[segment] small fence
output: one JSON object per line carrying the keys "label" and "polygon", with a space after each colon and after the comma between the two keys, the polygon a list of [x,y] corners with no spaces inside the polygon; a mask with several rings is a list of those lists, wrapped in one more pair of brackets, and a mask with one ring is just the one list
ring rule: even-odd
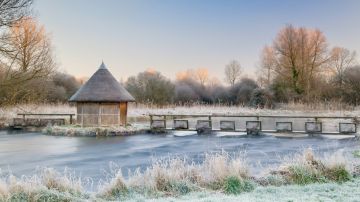
{"label": "small fence", "polygon": [[[34,113],[19,113],[18,116],[22,116],[22,118],[14,118],[11,126],[15,128],[29,127],[44,127],[48,125],[48,124],[55,125],[64,125],[66,121],[65,118],[48,118],[51,117],[69,117],[69,123],[72,124],[73,122],[73,116],[75,116],[75,114],[53,114],[45,113],[47,114],[41,113],[36,114]],[[31,118],[26,118],[30,116]]]}
{"label": "small fence", "polygon": [[[196,131],[200,133],[205,132],[219,131],[226,132],[245,132],[248,134],[257,134],[261,132],[275,132],[298,133],[321,134],[352,134],[357,133],[357,126],[359,122],[358,117],[340,116],[292,116],[270,115],[239,115],[217,114],[191,115],[180,115],[158,114],[150,114],[150,126],[152,131],[171,130]],[[324,130],[324,125],[326,126],[326,130]],[[294,127],[295,124],[296,130]]]}

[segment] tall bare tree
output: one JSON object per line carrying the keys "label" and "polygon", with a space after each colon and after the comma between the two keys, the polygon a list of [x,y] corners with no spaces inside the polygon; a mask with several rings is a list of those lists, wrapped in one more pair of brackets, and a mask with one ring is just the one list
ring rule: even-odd
{"label": "tall bare tree", "polygon": [[274,77],[274,72],[276,65],[275,67],[276,62],[274,56],[275,56],[271,47],[267,46],[265,46],[262,51],[260,58],[261,62],[258,71],[258,81],[262,87],[269,87],[271,84]]}
{"label": "tall bare tree", "polygon": [[34,83],[34,80],[47,79],[48,75],[55,69],[55,64],[52,52],[51,42],[43,26],[38,25],[36,21],[30,17],[26,17],[14,23],[10,28],[8,32],[8,36],[7,46],[11,51],[7,52],[3,52],[1,60],[1,66],[3,70],[0,81],[0,87],[7,92],[7,98],[8,102],[14,98],[23,95],[28,95],[24,92],[31,89],[25,85],[30,85],[30,83]]}
{"label": "tall bare tree", "polygon": [[319,77],[329,60],[329,56],[327,46],[326,39],[322,32],[318,30],[309,29],[301,27],[302,28],[296,28],[291,25],[288,25],[279,32],[277,37],[274,41],[272,47],[271,55],[269,57],[273,59],[265,62],[264,66],[273,66],[277,78],[283,81],[288,88],[288,85],[297,96],[306,96],[307,99],[310,99],[310,93],[316,86],[316,78]]}
{"label": "tall bare tree", "polygon": [[225,71],[225,80],[232,86],[234,86],[236,82],[240,79],[241,73],[241,66],[239,62],[235,60],[232,60],[227,66],[226,64]]}

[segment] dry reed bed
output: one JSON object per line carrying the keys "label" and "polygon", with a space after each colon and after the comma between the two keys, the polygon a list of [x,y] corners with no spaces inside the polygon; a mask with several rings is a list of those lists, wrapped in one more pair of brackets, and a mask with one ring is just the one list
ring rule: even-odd
{"label": "dry reed bed", "polygon": [[129,172],[128,178],[124,178],[121,169],[117,170],[112,178],[105,182],[100,182],[96,192],[88,192],[85,188],[87,182],[68,171],[60,173],[50,168],[44,168],[36,175],[29,177],[24,176],[19,178],[12,176],[5,176],[0,179],[0,201],[60,201],[105,200],[125,200],[140,196],[144,198],[175,197],[186,195],[190,193],[206,191],[229,194],[239,194],[245,192],[251,192],[258,187],[277,186],[282,186],[294,184],[303,185],[315,183],[326,183],[331,182],[342,183],[358,177],[358,161],[349,161],[342,152],[337,152],[320,157],[314,155],[310,148],[303,152],[291,157],[285,158],[283,163],[275,170],[268,170],[264,176],[260,177],[251,176],[245,153],[231,154],[225,152],[206,154],[203,163],[195,163],[186,158],[176,157],[154,161],[152,165],[143,170],[137,169]]}
{"label": "dry reed bed", "polygon": [[[148,119],[147,114],[210,114],[214,113],[227,114],[272,115],[320,115],[327,116],[325,115],[334,116],[360,116],[360,107],[347,106],[340,103],[322,103],[314,104],[292,103],[278,105],[280,106],[274,109],[263,109],[240,106],[231,106],[218,104],[214,105],[195,104],[189,105],[170,105],[159,107],[154,105],[134,104],[129,104],[128,115],[131,122],[143,121]],[[56,104],[26,104],[3,108],[0,107],[0,124],[10,124],[13,118],[17,117],[17,113],[76,113],[76,108],[72,105],[61,103]]]}

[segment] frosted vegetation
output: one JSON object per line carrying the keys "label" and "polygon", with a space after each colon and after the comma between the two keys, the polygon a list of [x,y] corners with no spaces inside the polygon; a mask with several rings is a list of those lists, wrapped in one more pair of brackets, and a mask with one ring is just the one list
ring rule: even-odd
{"label": "frosted vegetation", "polygon": [[[114,170],[114,175],[106,181],[94,182],[90,179],[79,177],[71,171],[66,170],[62,173],[50,168],[43,168],[36,175],[17,177],[12,175],[2,176],[0,180],[0,201],[75,201],[92,200],[103,201],[122,200],[137,201],[148,200],[179,201],[183,200],[214,201],[236,201],[240,200],[251,201],[269,201],[278,200],[282,201],[295,200],[337,200],[344,201],[353,200],[360,196],[357,188],[360,184],[359,173],[359,160],[354,154],[351,158],[340,151],[322,156],[315,156],[311,149],[306,149],[301,153],[285,158],[280,166],[272,169],[264,167],[264,173],[259,176],[252,176],[247,161],[245,153],[230,154],[223,151],[218,153],[207,153],[202,163],[196,163],[184,157],[174,157],[156,160],[146,169],[137,169],[128,171],[128,178],[123,177],[123,169]],[[98,184],[96,190],[92,192],[88,191],[87,186],[94,183]]]}
{"label": "frosted vegetation", "polygon": [[134,124],[136,123],[130,125],[124,126],[119,126],[97,127],[82,127],[78,125],[74,125],[52,126],[48,126],[46,127],[41,131],[45,134],[57,136],[86,136],[107,137],[111,136],[128,135],[132,135],[142,133],[149,129],[146,125],[142,124]]}
{"label": "frosted vegetation", "polygon": [[[360,112],[360,107],[354,107],[343,109],[341,104],[337,105],[336,103],[329,104],[319,103],[315,105],[295,103],[289,103],[280,106],[278,109],[263,109],[239,106],[217,105],[205,105],[197,104],[188,106],[168,105],[160,108],[154,105],[130,104],[128,112],[129,122],[140,121],[146,119],[148,114],[210,114],[214,113],[229,114],[274,115],[319,115],[358,116]],[[13,118],[17,117],[17,113],[76,113],[76,107],[68,104],[25,104],[11,107],[0,108],[0,122],[10,123]]]}

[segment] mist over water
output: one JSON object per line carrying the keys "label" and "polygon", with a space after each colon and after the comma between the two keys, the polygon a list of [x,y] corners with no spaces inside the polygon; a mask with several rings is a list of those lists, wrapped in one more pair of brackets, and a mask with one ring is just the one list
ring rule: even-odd
{"label": "mist over water", "polygon": [[[251,173],[256,175],[261,172],[264,166],[276,166],[286,157],[310,147],[317,153],[324,153],[339,150],[343,150],[349,153],[360,148],[359,142],[353,138],[341,139],[326,138],[322,137],[284,138],[279,138],[268,135],[259,137],[231,136],[237,133],[226,133],[228,136],[207,135],[175,136],[178,135],[183,135],[185,132],[176,132],[165,135],[157,135],[145,134],[122,137],[109,137],[105,138],[49,136],[38,133],[10,133],[3,130],[0,134],[0,167],[2,174],[10,172],[17,176],[33,174],[38,168],[47,167],[51,167],[61,171],[68,167],[79,175],[93,179],[94,181],[104,179],[111,171],[112,164],[122,168],[126,177],[127,173],[126,169],[134,169],[138,167],[144,168],[150,165],[154,159],[158,159],[177,156],[185,156],[190,160],[201,163],[206,153],[225,151],[231,153],[245,152],[246,158],[251,168]],[[191,132],[186,132],[188,134],[196,134]]]}

